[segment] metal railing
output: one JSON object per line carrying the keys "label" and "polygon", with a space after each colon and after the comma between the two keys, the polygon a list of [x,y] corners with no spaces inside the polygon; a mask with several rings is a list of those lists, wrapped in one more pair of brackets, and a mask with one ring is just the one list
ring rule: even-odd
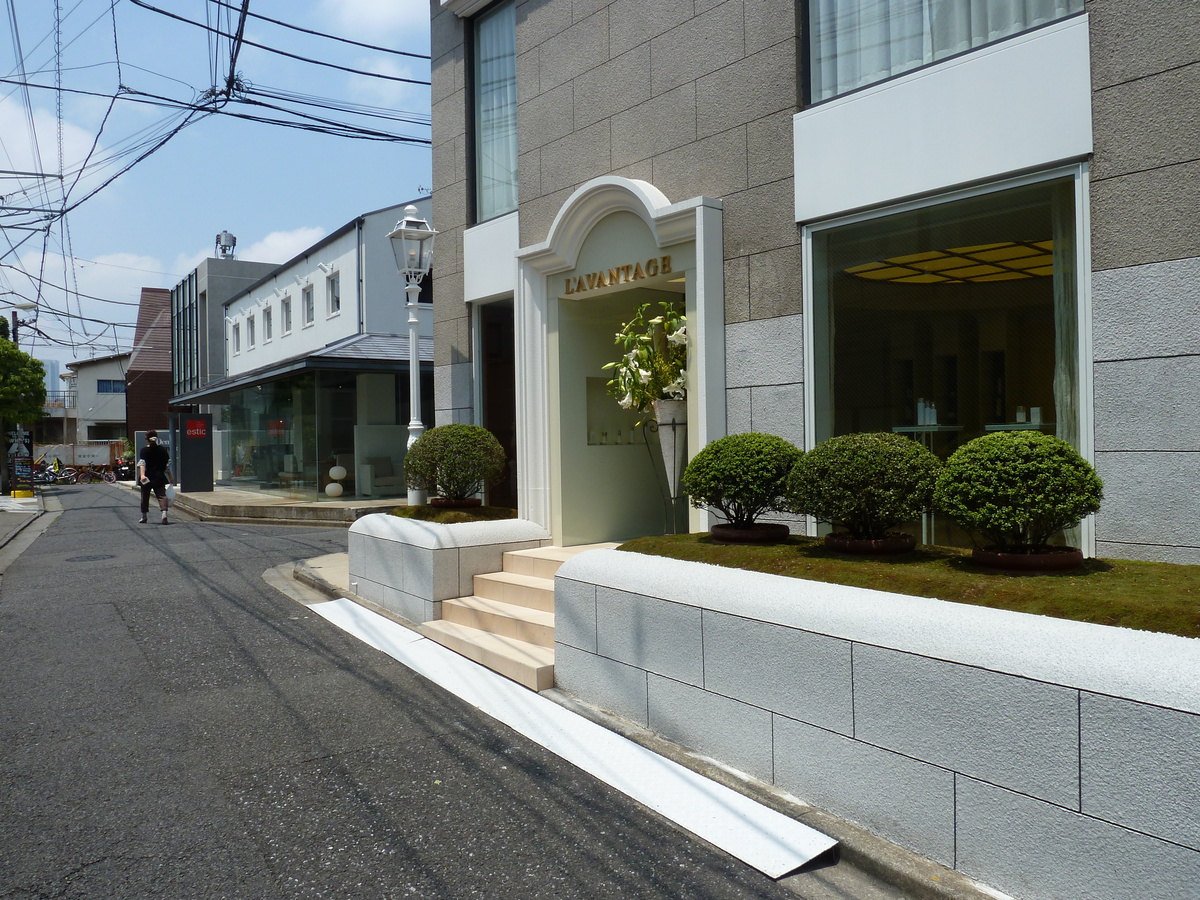
{"label": "metal railing", "polygon": [[77,392],[73,391],[47,391],[44,408],[49,409],[72,409],[77,407]]}

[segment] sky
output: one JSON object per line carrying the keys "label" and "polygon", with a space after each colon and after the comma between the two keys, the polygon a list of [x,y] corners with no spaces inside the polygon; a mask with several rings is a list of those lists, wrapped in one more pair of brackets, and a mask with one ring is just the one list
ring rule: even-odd
{"label": "sky", "polygon": [[[130,350],[141,287],[171,288],[214,251],[216,235],[225,229],[236,236],[238,259],[282,263],[360,214],[426,195],[431,186],[428,1],[424,0],[252,0],[235,66],[233,100],[221,94],[229,84],[232,39],[213,32],[235,33],[243,0],[7,0],[0,49],[0,312],[11,320],[11,304],[36,303],[36,309],[18,311],[20,349],[38,358],[66,363]],[[366,140],[347,136],[345,126],[411,140]],[[245,116],[309,123],[315,131],[249,120]],[[317,32],[309,35],[266,19]],[[296,60],[252,44],[294,54]]]}

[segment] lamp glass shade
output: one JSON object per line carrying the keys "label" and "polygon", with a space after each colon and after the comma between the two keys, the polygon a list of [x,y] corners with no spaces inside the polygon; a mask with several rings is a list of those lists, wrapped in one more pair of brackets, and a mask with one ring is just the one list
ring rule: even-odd
{"label": "lamp glass shade", "polygon": [[340,465],[336,465],[331,467],[328,474],[330,478],[336,481],[340,481],[346,478],[348,473],[346,468]]}
{"label": "lamp glass shade", "polygon": [[435,230],[423,219],[419,218],[417,207],[408,205],[405,209],[405,217],[388,236],[391,243],[398,271],[411,281],[418,281],[431,270]]}

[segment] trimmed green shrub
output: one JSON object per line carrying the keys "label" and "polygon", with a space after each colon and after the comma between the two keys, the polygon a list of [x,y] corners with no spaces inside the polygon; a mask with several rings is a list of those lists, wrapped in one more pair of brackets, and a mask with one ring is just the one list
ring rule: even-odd
{"label": "trimmed green shrub", "polygon": [[680,483],[683,491],[690,497],[692,505],[700,508],[711,507],[736,527],[750,527],[763,512],[782,509],[783,494],[786,477],[801,453],[793,444],[777,436],[752,432],[726,436],[710,443],[697,454],[683,472]]}
{"label": "trimmed green shrub", "polygon": [[452,424],[436,427],[422,434],[408,451],[404,463],[406,484],[410,489],[426,491],[430,494],[452,500],[462,500],[473,496],[497,480],[504,471],[506,455],[501,445],[491,432],[480,426],[464,424]]}
{"label": "trimmed green shrub", "polygon": [[819,444],[800,458],[789,476],[786,489],[787,507],[792,512],[807,514],[846,530],[852,538],[880,540],[902,523],[918,518],[931,508],[934,490],[941,463],[932,453],[910,438],[898,434],[881,432],[850,434],[831,438]]}
{"label": "trimmed green shrub", "polygon": [[1102,497],[1102,483],[1092,467],[1067,441],[1035,431],[993,433],[979,437],[958,448],[946,462],[935,491],[935,507],[967,528],[982,533],[999,552],[1035,552],[1045,550],[1054,535],[1079,523],[1083,517],[1098,510]]}

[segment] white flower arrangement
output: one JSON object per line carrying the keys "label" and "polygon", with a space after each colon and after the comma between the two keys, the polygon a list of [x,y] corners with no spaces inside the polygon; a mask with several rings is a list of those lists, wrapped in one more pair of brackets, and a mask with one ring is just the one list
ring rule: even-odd
{"label": "white flower arrangement", "polygon": [[631,320],[615,335],[615,345],[624,351],[619,359],[604,366],[603,370],[612,370],[613,376],[607,383],[607,389],[621,407],[644,414],[653,412],[653,401],[663,399],[686,399],[687,332],[685,316],[679,304],[660,302],[661,313],[651,318],[647,318],[650,302],[639,306]]}

